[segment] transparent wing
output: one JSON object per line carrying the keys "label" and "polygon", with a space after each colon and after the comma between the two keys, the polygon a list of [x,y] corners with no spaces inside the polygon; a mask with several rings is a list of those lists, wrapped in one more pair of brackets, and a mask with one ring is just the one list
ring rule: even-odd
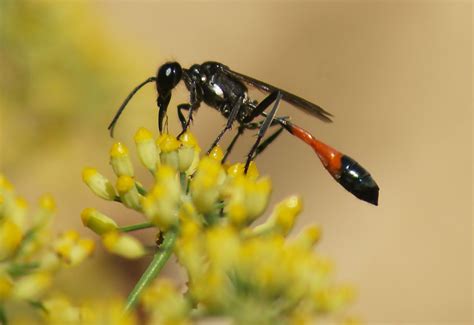
{"label": "transparent wing", "polygon": [[280,91],[282,95],[282,99],[287,102],[294,106],[311,115],[316,117],[325,122],[332,122],[331,118],[333,115],[325,110],[319,106],[291,93],[279,88],[256,79],[240,73],[231,70],[226,67],[225,72],[230,75],[245,83],[250,85],[262,91],[269,93],[276,91]]}

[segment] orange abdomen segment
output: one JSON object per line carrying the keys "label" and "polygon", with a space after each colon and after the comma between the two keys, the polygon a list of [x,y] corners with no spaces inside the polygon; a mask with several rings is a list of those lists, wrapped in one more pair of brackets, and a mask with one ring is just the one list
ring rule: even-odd
{"label": "orange abdomen segment", "polygon": [[324,166],[328,171],[335,179],[339,179],[341,168],[341,160],[342,154],[338,151],[313,137],[310,133],[303,129],[295,125],[291,124],[289,131],[295,136],[299,138],[312,147],[317,154]]}

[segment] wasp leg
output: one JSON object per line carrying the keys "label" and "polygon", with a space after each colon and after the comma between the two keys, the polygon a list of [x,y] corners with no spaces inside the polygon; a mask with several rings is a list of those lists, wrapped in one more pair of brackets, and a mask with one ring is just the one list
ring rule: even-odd
{"label": "wasp leg", "polygon": [[278,95],[279,91],[275,91],[270,94],[264,99],[260,102],[248,117],[244,119],[243,123],[248,123],[252,122],[255,118],[263,113],[265,109],[269,107],[276,99]]}
{"label": "wasp leg", "polygon": [[189,111],[191,107],[191,105],[187,103],[182,103],[184,104],[179,104],[177,107],[178,118],[179,118],[182,128],[182,130],[178,137],[185,131],[187,123],[187,121],[182,111],[184,110],[188,110]]}
{"label": "wasp leg", "polygon": [[[178,136],[178,138],[187,130],[190,124],[193,120],[193,112],[198,110],[198,109],[200,105],[201,101],[198,97],[197,90],[196,92],[196,87],[193,86],[190,91],[190,103],[188,108],[187,108],[189,111],[188,118],[183,126],[182,130]],[[181,124],[182,122],[180,118]]]}
{"label": "wasp leg", "polygon": [[268,146],[269,145],[281,134],[284,129],[284,128],[280,126],[280,128],[272,134],[265,139],[257,148],[255,152],[255,156],[252,158],[254,159],[265,150]]}
{"label": "wasp leg", "polygon": [[[262,121],[249,123],[240,125],[238,131],[234,137],[226,150],[222,163],[224,163],[227,159],[239,137],[243,134],[246,129],[252,130],[259,129],[262,125],[265,120]],[[280,134],[282,130],[277,130],[274,134],[270,135],[264,142],[260,144],[256,151],[255,157],[259,154]],[[276,125],[280,125],[276,118],[272,122],[270,128]],[[284,116],[278,118],[284,119],[288,119],[290,117]]]}
{"label": "wasp leg", "polygon": [[115,126],[120,116],[130,100],[142,87],[148,83],[157,81],[155,77],[150,77],[141,83],[132,90],[132,91],[126,98],[117,111],[113,119],[110,124],[109,123],[108,129],[110,132],[110,136],[113,137],[114,131]]}
{"label": "wasp leg", "polygon": [[[268,107],[274,100],[274,105],[272,109],[265,119],[259,130],[256,141],[247,156],[247,160],[245,165],[244,172],[247,173],[250,163],[255,157],[256,151],[260,143],[266,132],[271,125],[276,114],[282,96],[281,92],[277,91],[269,95],[265,100],[261,102],[257,108],[264,103]],[[271,98],[276,97],[271,101],[267,101],[266,99],[271,96]]]}
{"label": "wasp leg", "polygon": [[228,130],[232,128],[232,125],[235,120],[243,102],[243,97],[238,97],[235,101],[233,105],[232,109],[228,118],[227,123],[223,130],[222,130],[214,141],[212,145],[207,152],[208,155],[216,145],[217,146],[222,137]]}
{"label": "wasp leg", "polygon": [[246,128],[246,126],[241,124],[238,129],[237,133],[236,134],[227,148],[224,156],[222,160],[222,163],[224,163],[228,157],[232,150],[239,137],[241,136]]}

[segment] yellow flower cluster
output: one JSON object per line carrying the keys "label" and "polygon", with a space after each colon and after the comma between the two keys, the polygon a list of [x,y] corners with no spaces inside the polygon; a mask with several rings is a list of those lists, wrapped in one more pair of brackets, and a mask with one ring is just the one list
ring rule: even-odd
{"label": "yellow flower cluster", "polygon": [[164,133],[155,140],[150,132],[142,128],[134,136],[140,162],[154,175],[154,184],[147,190],[136,180],[128,149],[123,144],[115,143],[110,153],[110,161],[117,178],[115,185],[92,168],[86,168],[83,173],[84,181],[96,195],[107,200],[122,202],[128,208],[141,212],[146,218],[146,223],[135,226],[119,227],[112,219],[92,208],[84,210],[82,217],[84,224],[102,237],[108,251],[127,257],[138,257],[145,252],[142,246],[125,232],[143,227],[156,227],[165,235],[161,250],[172,249],[188,276],[187,286],[184,290],[175,286],[168,280],[160,280],[146,290],[141,300],[153,323],[174,324],[186,323],[192,319],[213,316],[230,317],[239,323],[260,324],[308,320],[334,311],[347,304],[354,297],[351,288],[334,286],[331,281],[332,267],[329,261],[312,251],[320,236],[318,226],[309,226],[293,239],[286,239],[302,209],[302,200],[296,196],[291,196],[277,204],[266,221],[258,226],[252,226],[253,222],[265,212],[271,191],[271,184],[269,178],[261,177],[253,162],[246,174],[243,164],[222,165],[223,152],[215,147],[210,155],[199,158],[200,149],[191,133],[186,132],[178,139]]}
{"label": "yellow flower cluster", "polygon": [[58,296],[47,299],[43,303],[43,307],[46,312],[44,314],[44,319],[47,324],[90,325],[102,325],[106,324],[121,325],[130,325],[139,324],[136,315],[133,313],[124,314],[123,310],[124,306],[123,302],[119,299],[115,298],[105,301],[92,301],[84,303],[80,305],[74,305],[70,300],[63,296]]}
{"label": "yellow flower cluster", "polygon": [[175,251],[181,264],[187,269],[189,278],[188,287],[190,300],[207,313],[230,316],[240,323],[263,324],[271,321],[299,319],[304,316],[312,320],[316,315],[334,311],[351,301],[353,294],[349,287],[334,287],[331,283],[331,265],[329,261],[311,252],[320,235],[319,227],[312,226],[305,229],[293,240],[286,240],[285,235],[301,208],[301,201],[296,197],[290,197],[279,204],[268,221],[259,227],[239,229],[227,219],[208,228],[194,219],[188,218],[182,220],[182,230],[176,244]]}
{"label": "yellow flower cluster", "polygon": [[[185,185],[198,166],[200,149],[193,135],[189,133],[184,133],[179,140],[167,134],[163,134],[155,140],[150,131],[140,128],[134,137],[138,155],[141,162],[154,176],[155,182],[152,188],[148,191],[135,179],[135,173],[130,157],[128,148],[120,142],[114,144],[110,151],[110,163],[117,178],[114,186],[111,181],[101,174],[94,168],[85,168],[82,175],[85,182],[94,194],[106,200],[121,202],[126,207],[143,213],[149,222],[137,227],[148,227],[157,226],[163,231],[176,227],[178,222],[178,212],[181,206],[187,199]],[[136,239],[124,232],[138,229],[132,226],[120,228],[114,220],[93,208],[86,208],[82,213],[81,217],[84,225],[102,237],[105,248],[111,252],[129,258],[138,258],[147,253],[144,246]]]}
{"label": "yellow flower cluster", "polygon": [[12,185],[4,176],[0,174],[0,305],[7,301],[22,301],[35,302],[40,301],[45,291],[50,287],[54,274],[62,268],[79,264],[93,252],[94,244],[92,240],[80,238],[77,232],[71,230],[54,237],[50,225],[55,213],[55,204],[53,198],[48,195],[43,195],[39,200],[39,206],[35,213],[29,214],[26,201],[22,198],[17,196]]}

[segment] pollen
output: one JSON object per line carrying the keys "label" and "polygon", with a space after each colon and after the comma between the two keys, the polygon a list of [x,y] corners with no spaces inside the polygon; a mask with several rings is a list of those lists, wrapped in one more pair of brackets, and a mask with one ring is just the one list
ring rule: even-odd
{"label": "pollen", "polygon": [[134,179],[128,176],[120,176],[117,180],[117,182],[116,187],[119,193],[124,193],[130,191],[135,185]]}
{"label": "pollen", "polygon": [[195,137],[191,132],[187,131],[186,132],[182,134],[179,138],[179,139],[184,146],[189,147],[198,147],[198,143],[196,138]]}
{"label": "pollen", "polygon": [[129,152],[127,147],[122,143],[120,142],[116,142],[112,147],[110,151],[110,156],[113,157],[119,157],[128,156]]}
{"label": "pollen", "polygon": [[213,159],[219,162],[224,158],[224,154],[220,146],[214,146],[208,156]]}
{"label": "pollen", "polygon": [[146,142],[152,140],[153,142],[153,136],[151,132],[147,129],[143,127],[141,127],[136,133],[134,137],[134,141],[137,143]]}
{"label": "pollen", "polygon": [[163,153],[167,153],[169,152],[176,151],[179,147],[181,142],[171,135],[165,133],[160,136],[157,140],[157,144]]}

